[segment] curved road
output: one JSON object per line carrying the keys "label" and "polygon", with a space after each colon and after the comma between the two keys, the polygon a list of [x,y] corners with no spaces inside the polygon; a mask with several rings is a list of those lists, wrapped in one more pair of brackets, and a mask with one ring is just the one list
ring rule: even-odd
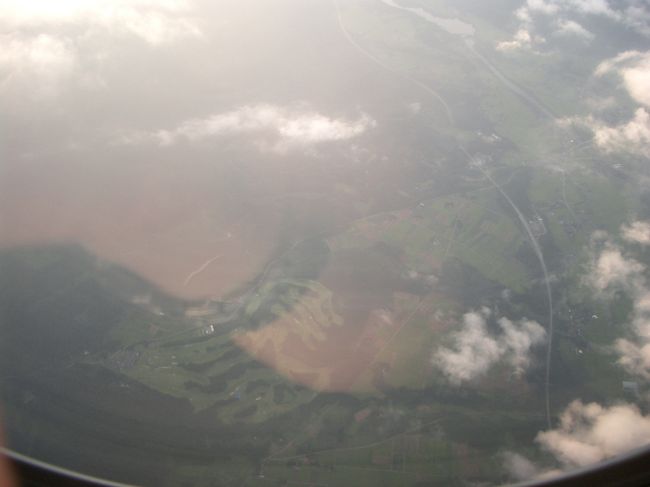
{"label": "curved road", "polygon": [[482,172],[485,176],[503,196],[515,211],[522,225],[525,229],[528,235],[534,251],[540,263],[544,276],[545,285],[547,293],[548,311],[548,324],[547,329],[548,335],[548,339],[546,359],[545,384],[545,404],[547,424],[550,430],[552,427],[550,408],[550,370],[554,323],[553,300],[548,271],[541,248],[528,223],[523,214],[505,191],[478,162],[474,161],[471,155],[461,146],[461,150],[472,160],[472,165]]}
{"label": "curved road", "polygon": [[520,87],[508,78],[486,58],[474,48],[474,44],[472,40],[466,40],[465,45],[475,57],[479,59],[490,72],[503,84],[510,90],[540,112],[544,116],[554,121],[556,120],[556,116],[545,106],[539,101],[527,93]]}

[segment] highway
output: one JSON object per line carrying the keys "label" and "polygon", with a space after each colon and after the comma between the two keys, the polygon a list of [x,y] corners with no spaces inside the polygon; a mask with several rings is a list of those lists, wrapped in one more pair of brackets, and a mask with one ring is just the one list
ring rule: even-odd
{"label": "highway", "polygon": [[[548,307],[547,344],[544,393],[545,397],[545,411],[547,424],[550,430],[552,427],[550,397],[550,380],[552,360],[552,348],[554,328],[554,317],[552,291],[548,271],[542,250],[524,215],[505,191],[475,159],[459,141],[457,147],[465,154],[471,166],[480,170],[483,174],[502,195],[514,210],[529,239],[538,260],[544,276]],[[411,82],[433,97],[444,107],[449,124],[455,126],[453,113],[449,105],[440,94],[419,80],[398,71],[386,65],[356,42],[345,26],[342,18],[338,0],[333,0],[336,9],[339,28],[350,44],[365,57],[387,71]],[[555,116],[544,106],[507,78],[485,58],[474,49],[472,40],[466,39],[465,44],[470,51],[481,61],[494,76],[510,90],[534,107],[545,117],[555,120]]]}

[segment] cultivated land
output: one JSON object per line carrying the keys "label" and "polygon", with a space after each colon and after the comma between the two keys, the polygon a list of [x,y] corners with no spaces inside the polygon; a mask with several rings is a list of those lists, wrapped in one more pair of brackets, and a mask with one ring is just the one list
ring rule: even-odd
{"label": "cultivated land", "polygon": [[[615,232],[628,215],[643,211],[635,181],[586,142],[560,128],[539,110],[576,112],[576,87],[555,91],[564,78],[543,87],[536,82],[549,67],[543,59],[524,71],[515,62],[496,61],[491,42],[507,35],[470,13],[463,20],[477,27],[472,51],[464,40],[383,2],[332,4],[329,34],[334,42],[349,43],[374,76],[394,82],[392,104],[418,103],[421,109],[410,117],[382,120],[386,155],[372,159],[381,174],[372,175],[372,165],[349,168],[287,199],[271,197],[281,190],[272,188],[247,210],[246,221],[287,228],[287,236],[274,236],[273,245],[251,244],[253,256],[232,286],[215,277],[218,290],[202,299],[178,299],[121,267],[101,261],[80,247],[33,247],[0,251],[1,365],[0,387],[17,448],[37,455],[32,439],[46,430],[54,444],[76,434],[91,451],[104,447],[90,432],[94,421],[77,423],[79,414],[101,421],[108,442],[126,442],[141,451],[140,465],[166,465],[144,474],[128,461],[128,451],[109,447],[106,456],[125,467],[117,476],[160,485],[329,485],[460,485],[474,481],[499,483],[506,480],[498,455],[503,449],[526,451],[546,422],[579,393],[584,400],[611,400],[624,397],[620,384],[624,376],[607,347],[619,334],[615,327],[627,320],[631,304],[623,296],[610,307],[593,299],[582,283],[590,238],[595,229]],[[431,361],[433,350],[447,344],[465,312],[486,305],[515,320],[526,317],[548,327],[546,287],[551,281],[556,333],[548,357],[538,349],[526,374],[516,378],[502,363],[462,388],[451,385]],[[232,242],[223,241],[189,274],[183,273],[185,285],[205,290]],[[51,460],[108,474],[86,456],[63,451]],[[475,53],[483,53],[509,81],[534,95],[538,108],[497,76]],[[456,15],[444,2],[413,2],[443,17]],[[542,253],[551,279],[542,272],[536,248]],[[29,413],[42,415],[42,424],[29,424]],[[480,162],[480,168],[467,159],[465,151]],[[240,264],[226,258],[226,268]],[[402,150],[388,147],[397,139]],[[321,196],[333,189],[335,197]]]}

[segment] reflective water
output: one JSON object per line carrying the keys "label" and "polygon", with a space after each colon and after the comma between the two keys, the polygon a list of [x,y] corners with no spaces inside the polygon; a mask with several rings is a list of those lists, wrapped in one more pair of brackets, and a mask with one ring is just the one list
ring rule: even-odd
{"label": "reflective water", "polygon": [[456,18],[450,18],[440,17],[433,15],[423,8],[419,7],[405,7],[392,0],[382,0],[386,5],[406,11],[410,12],[425,20],[434,24],[438,27],[451,34],[466,37],[472,37],[475,33],[475,29],[473,25]]}

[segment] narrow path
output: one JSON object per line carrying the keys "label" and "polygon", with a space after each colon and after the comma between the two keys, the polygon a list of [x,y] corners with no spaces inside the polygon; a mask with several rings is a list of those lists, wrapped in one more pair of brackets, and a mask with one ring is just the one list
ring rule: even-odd
{"label": "narrow path", "polygon": [[205,262],[198,268],[189,274],[184,281],[183,286],[185,287],[191,282],[193,278],[205,271],[215,260],[219,259],[223,255],[219,254],[209,259]]}

